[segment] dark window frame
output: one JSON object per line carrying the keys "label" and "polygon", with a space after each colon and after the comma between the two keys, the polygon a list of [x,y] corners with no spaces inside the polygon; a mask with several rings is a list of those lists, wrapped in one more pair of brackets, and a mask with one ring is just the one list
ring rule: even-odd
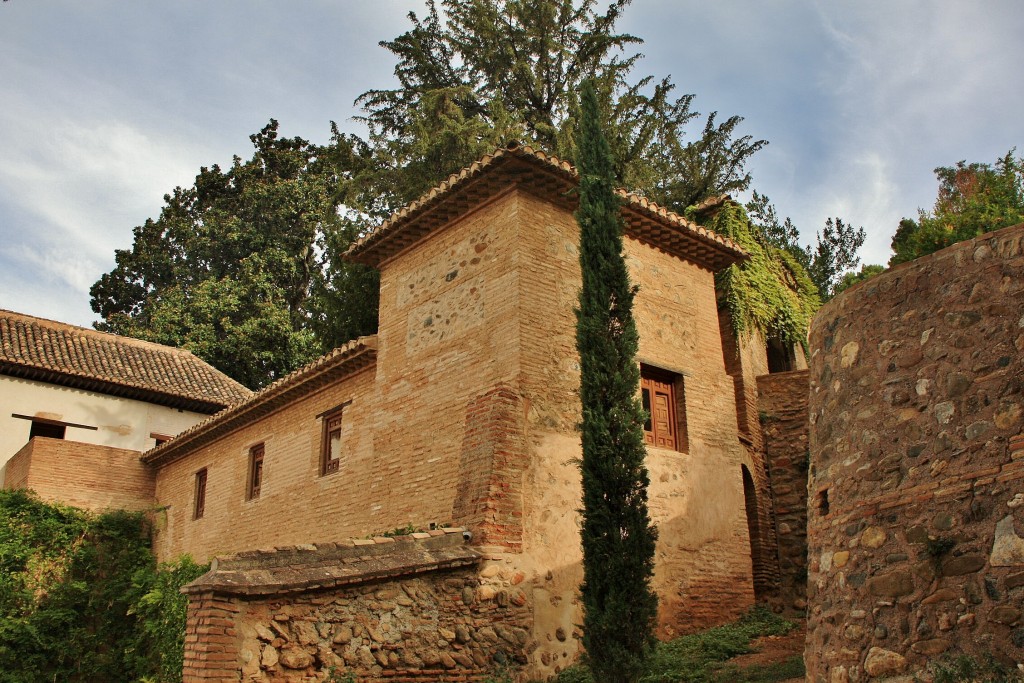
{"label": "dark window frame", "polygon": [[260,498],[264,476],[265,450],[264,443],[259,443],[249,448],[249,462],[247,479],[246,500],[252,500]]}
{"label": "dark window frame", "polygon": [[162,433],[156,432],[151,432],[149,436],[155,440],[155,446],[153,447],[159,446],[171,440],[173,436]]}
{"label": "dark window frame", "polygon": [[56,424],[50,421],[43,421],[33,420],[30,427],[29,440],[39,437],[62,440],[66,440],[66,426],[62,424]]}
{"label": "dark window frame", "polygon": [[[321,441],[319,459],[319,476],[323,477],[340,471],[342,458],[341,443],[344,422],[343,417],[344,410],[353,402],[349,400],[316,416],[321,422]],[[332,436],[337,434],[337,452],[332,454]]]}
{"label": "dark window frame", "polygon": [[[339,411],[323,416],[320,462],[320,475],[325,476],[340,471],[341,455],[341,440],[343,421],[343,411]],[[337,443],[337,451],[333,452],[332,446]]]}
{"label": "dark window frame", "polygon": [[66,436],[67,428],[74,428],[97,431],[98,427],[34,416],[12,413],[11,418],[27,420],[31,422],[29,436],[29,440],[37,436],[44,438],[51,438],[55,439],[66,440]]}
{"label": "dark window frame", "polygon": [[208,468],[203,468],[196,472],[195,477],[193,514],[193,520],[197,520],[203,518],[205,514],[205,504],[208,480]]}
{"label": "dark window frame", "polygon": [[[641,364],[641,399],[643,408],[648,414],[643,425],[645,445],[681,452],[688,452],[688,442],[684,379],[683,375],[646,364]],[[668,412],[667,419],[659,421],[654,418],[653,410],[659,396],[663,396],[665,406]]]}

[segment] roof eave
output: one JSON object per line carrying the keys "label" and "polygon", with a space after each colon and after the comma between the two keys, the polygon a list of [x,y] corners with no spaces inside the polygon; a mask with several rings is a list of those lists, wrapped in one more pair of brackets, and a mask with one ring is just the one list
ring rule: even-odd
{"label": "roof eave", "polygon": [[[422,240],[439,227],[459,217],[472,206],[505,191],[505,185],[530,190],[560,200],[572,209],[574,200],[567,192],[578,184],[578,173],[568,163],[526,147],[512,146],[487,156],[456,174],[398,212],[349,248],[345,255],[346,260],[376,267]],[[627,232],[630,236],[669,253],[695,262],[715,272],[747,257],[743,249],[730,240],[700,226],[636,194],[617,190],[622,200]],[[483,179],[502,170],[511,177],[504,184],[499,182],[489,189]],[[538,173],[553,186],[544,193],[539,190]],[[655,223],[660,227],[651,235],[643,228]],[[448,211],[437,211],[447,202],[452,204]],[[631,214],[640,219],[630,221]]]}
{"label": "roof eave", "polygon": [[376,337],[364,337],[341,347],[270,385],[247,400],[219,412],[166,442],[144,453],[140,459],[148,465],[160,467],[187,455],[203,445],[210,443],[286,405],[295,399],[370,368],[376,364]]}
{"label": "roof eave", "polygon": [[16,363],[8,360],[0,360],[0,375],[41,382],[122,398],[137,400],[167,407],[212,415],[230,405],[227,401],[216,402],[168,392],[161,392],[132,385],[29,365]]}

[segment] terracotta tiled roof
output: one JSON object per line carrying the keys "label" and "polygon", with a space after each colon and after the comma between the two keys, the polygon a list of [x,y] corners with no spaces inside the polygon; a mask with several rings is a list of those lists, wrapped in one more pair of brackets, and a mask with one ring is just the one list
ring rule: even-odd
{"label": "terracotta tiled roof", "polygon": [[[521,188],[574,209],[578,199],[572,191],[578,183],[578,173],[569,163],[529,147],[513,143],[486,156],[448,179],[396,213],[350,248],[346,255],[349,260],[377,266],[481,202],[513,187]],[[734,242],[700,226],[634,193],[617,190],[623,200],[622,211],[627,235],[674,255],[690,260],[713,270],[718,270],[746,257],[746,253]]]}
{"label": "terracotta tiled roof", "polygon": [[376,361],[376,335],[359,338],[336,349],[253,394],[246,400],[210,417],[144,454],[141,459],[148,464],[162,465],[185,455],[200,446],[207,444],[240,427],[255,421],[294,400],[374,365]]}
{"label": "terracotta tiled roof", "polygon": [[213,413],[248,397],[252,392],[187,351],[4,310],[0,310],[0,374],[19,377],[199,412]]}

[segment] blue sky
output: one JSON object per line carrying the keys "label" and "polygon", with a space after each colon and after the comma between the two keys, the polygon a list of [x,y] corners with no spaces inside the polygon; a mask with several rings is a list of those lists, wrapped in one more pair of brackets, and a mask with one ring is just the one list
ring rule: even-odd
{"label": "blue sky", "polygon": [[[89,307],[88,287],[113,265],[114,249],[131,247],[131,228],[158,214],[166,192],[191,184],[199,167],[251,155],[248,136],[276,117],[284,133],[326,143],[331,119],[355,131],[353,100],[364,90],[392,85],[393,58],[376,44],[406,29],[406,12],[423,10],[423,2],[408,0],[170,0],[45,0],[8,0],[0,10],[0,307],[83,325],[96,319]],[[1011,0],[970,3],[941,0],[866,0],[742,2],[734,0],[633,0],[618,27],[645,40],[636,75],[671,76],[680,93],[696,92],[695,109],[745,117],[741,132],[771,141],[750,163],[755,188],[772,199],[781,214],[791,216],[808,242],[830,215],[866,228],[865,261],[885,263],[897,221],[933,204],[937,186],[931,169],[963,159],[990,162],[1024,141],[1024,90],[1019,86],[1024,59],[1024,4]]]}

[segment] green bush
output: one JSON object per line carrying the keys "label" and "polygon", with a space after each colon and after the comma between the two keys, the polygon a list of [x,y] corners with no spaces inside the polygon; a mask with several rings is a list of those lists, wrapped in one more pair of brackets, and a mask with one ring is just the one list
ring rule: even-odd
{"label": "green bush", "polygon": [[1001,663],[989,655],[980,660],[967,655],[961,655],[957,657],[944,656],[941,660],[928,664],[936,683],[1020,683],[1024,678],[1020,672]]}
{"label": "green bush", "polygon": [[[651,657],[647,661],[640,683],[716,683],[720,681],[750,681],[754,683],[783,680],[804,675],[802,658],[796,657],[758,672],[723,666],[726,661],[735,656],[751,652],[750,641],[760,636],[786,634],[796,626],[762,607],[754,607],[736,622],[678,638],[657,645]],[[585,661],[564,670],[553,679],[551,683],[595,683]]]}
{"label": "green bush", "polygon": [[100,683],[131,682],[146,679],[169,683],[180,682],[185,600],[177,589],[206,570],[185,559],[177,564],[157,567],[150,548],[150,528],[144,514],[119,511],[95,514],[67,506],[43,503],[32,492],[0,490],[0,683]]}
{"label": "green bush", "polygon": [[183,657],[187,604],[187,597],[180,592],[181,588],[209,570],[209,565],[198,565],[186,554],[173,563],[163,563],[154,571],[142,568],[133,575],[133,586],[137,597],[130,611],[139,620],[136,635],[137,649],[157,672],[160,683],[179,683],[182,677]]}

